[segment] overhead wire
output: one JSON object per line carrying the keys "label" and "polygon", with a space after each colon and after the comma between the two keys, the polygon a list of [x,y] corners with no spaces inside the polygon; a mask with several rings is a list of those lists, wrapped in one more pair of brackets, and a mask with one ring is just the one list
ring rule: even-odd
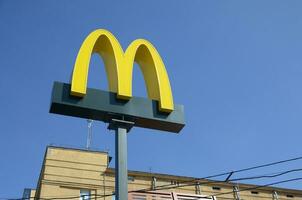
{"label": "overhead wire", "polygon": [[[236,173],[245,172],[243,171],[248,171],[261,168],[267,167],[280,164],[282,163],[293,162],[291,161],[301,160],[302,158],[302,156],[297,157],[284,160],[282,160],[265,164],[255,166],[241,169],[227,172],[217,174],[203,177],[201,178],[196,178],[189,180],[178,182],[178,184],[183,184],[188,183],[197,182],[204,179],[208,179],[218,177]],[[171,186],[173,185],[172,183],[164,185],[157,186],[156,185],[154,189],[157,190],[160,188]],[[139,190],[142,191],[149,190],[149,188],[144,188],[146,189]]]}
{"label": "overhead wire", "polygon": [[[201,178],[197,178],[180,182],[177,183],[179,184],[175,186],[172,184],[173,183],[164,185],[156,186],[152,190],[149,188],[142,189],[130,191],[128,192],[145,192],[150,191],[167,189],[171,189],[179,187],[189,186],[191,182],[191,184],[195,184],[199,181],[206,179],[213,178],[236,173],[262,168],[279,164],[298,160],[302,159],[302,156],[298,157],[269,163],[241,169],[233,171],[226,172],[213,175],[207,176]],[[299,171],[301,171],[302,169],[292,169],[294,170],[290,170],[282,172],[281,172],[275,175],[264,175],[260,176],[248,177],[234,179],[230,179],[226,182],[235,181],[248,180],[252,179],[265,178],[271,178],[283,175],[289,173]],[[252,188],[250,189],[255,189],[268,186],[292,181],[301,180],[302,178],[296,178],[294,179],[290,179],[269,184],[258,186]],[[39,198],[39,200],[51,200],[70,199],[74,199],[82,197],[83,195],[79,196],[69,197],[63,197],[43,198]],[[213,180],[212,181],[208,181],[200,183],[201,184],[221,183],[226,181],[217,180],[217,181]],[[0,199],[11,200],[26,200],[29,198],[0,198]],[[114,193],[110,194],[104,195],[96,195],[94,194],[89,196],[97,196],[100,198],[114,195]],[[223,193],[219,193],[219,195],[225,194]],[[242,191],[246,190],[245,188],[244,190],[240,190]],[[187,185],[183,184],[187,183]],[[181,184],[183,185],[178,185]],[[171,186],[173,187],[168,187]]]}
{"label": "overhead wire", "polygon": [[[246,191],[253,190],[265,187],[267,187],[280,184],[283,183],[291,182],[296,181],[302,180],[302,177],[298,177],[300,178],[294,178],[281,181],[271,183],[258,186],[247,188],[241,189],[240,192],[242,191]],[[229,194],[233,194],[233,190],[232,192],[227,192],[215,194],[205,196],[206,198],[208,197],[215,196],[219,196]]]}
{"label": "overhead wire", "polygon": [[[275,182],[258,186],[241,189],[240,192],[245,191],[253,190],[265,187],[267,187],[283,183],[289,182],[302,180],[302,177],[300,177],[298,178],[288,179],[286,180]],[[115,194],[101,195],[97,195],[93,194],[91,195],[84,195],[69,197],[62,197],[44,198],[37,198],[40,200],[57,200],[68,199],[72,199],[79,198],[85,196],[97,196],[100,198],[108,196],[111,196]],[[204,196],[203,198],[209,198],[213,196],[217,197],[218,196],[229,194],[233,194],[233,191],[229,192],[219,193],[217,193],[209,195]],[[10,198],[4,199],[6,198],[2,198],[0,199],[11,200],[28,200],[28,198]],[[201,198],[196,198],[196,200],[200,199]]]}
{"label": "overhead wire", "polygon": [[[287,174],[294,172],[302,171],[302,168],[297,168],[299,169],[294,169],[280,172],[274,173],[272,174],[274,175],[264,175],[254,176],[239,178],[229,179],[228,181],[218,180],[212,180],[201,182],[198,183],[201,185],[206,185],[220,183],[227,183],[236,181],[249,180],[259,179],[266,178],[273,178]],[[197,183],[194,179],[194,181],[180,185],[170,185],[166,187],[162,187],[153,189],[147,188],[149,189],[145,189],[133,191],[130,192],[145,192],[157,190],[165,190],[178,188],[183,187],[192,186],[197,184]]]}

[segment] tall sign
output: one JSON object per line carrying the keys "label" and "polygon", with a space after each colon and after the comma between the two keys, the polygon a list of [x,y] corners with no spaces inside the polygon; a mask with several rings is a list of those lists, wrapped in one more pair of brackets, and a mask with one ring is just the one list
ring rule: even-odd
{"label": "tall sign", "polygon": [[[159,54],[154,46],[146,40],[142,39],[138,39],[132,42],[124,52],[118,41],[109,31],[102,29],[98,29],[89,34],[84,41],[80,49],[76,59],[70,84],[58,82],[54,82],[51,101],[50,112],[65,115],[90,119],[102,121],[109,124],[109,129],[116,130],[116,196],[118,200],[127,200],[127,146],[126,133],[134,126],[172,132],[179,133],[184,126],[184,106],[175,104],[174,103],[169,78],[164,64]],[[109,91],[87,88],[87,83],[90,60],[92,53],[98,53],[103,59],[109,84]],[[134,62],[138,63],[143,74],[149,98],[145,98],[132,96],[132,78]]]}

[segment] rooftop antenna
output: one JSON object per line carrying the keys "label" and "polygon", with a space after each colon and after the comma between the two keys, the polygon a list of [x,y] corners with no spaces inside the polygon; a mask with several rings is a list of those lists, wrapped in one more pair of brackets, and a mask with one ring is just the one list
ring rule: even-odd
{"label": "rooftop antenna", "polygon": [[92,126],[93,120],[89,119],[87,120],[88,126],[87,141],[86,145],[86,149],[90,149],[91,147],[92,133]]}

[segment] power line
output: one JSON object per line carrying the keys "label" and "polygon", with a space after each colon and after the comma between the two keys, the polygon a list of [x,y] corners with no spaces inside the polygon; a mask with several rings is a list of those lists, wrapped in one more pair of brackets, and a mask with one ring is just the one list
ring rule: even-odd
{"label": "power line", "polygon": [[[157,186],[153,189],[156,190],[171,189],[179,187],[189,186],[189,183],[197,184],[195,183],[201,180],[206,179],[228,175],[245,171],[253,170],[256,169],[275,165],[279,164],[298,160],[302,159],[302,156],[298,157],[293,158],[265,164],[247,168],[245,168],[238,170],[226,172],[214,175],[212,175],[200,178],[197,178],[190,180],[179,182],[177,183],[180,184],[188,183],[187,185],[181,185],[173,186],[173,184],[169,184],[158,186]],[[289,170],[284,172],[280,172],[279,174],[268,176],[270,175],[265,175],[259,176],[249,177],[234,179],[229,179],[230,177],[229,175],[227,182],[231,181],[237,181],[254,179],[263,178],[270,178],[280,176],[289,173],[299,171],[301,171],[302,169],[292,169],[294,170]],[[255,189],[268,186],[297,180],[301,180],[302,178],[297,178],[295,179],[291,179],[277,182],[265,185],[257,186],[250,189]],[[83,197],[81,196],[76,196],[72,197],[65,197],[41,198],[38,199],[42,200],[52,200],[69,199],[73,199]],[[29,198],[0,198],[0,199],[7,200],[26,200]],[[150,188],[145,188],[147,189],[143,189],[131,191],[128,192],[144,192],[151,191]],[[201,184],[205,184],[218,183],[225,182],[227,181],[206,181],[208,182],[204,182]],[[101,198],[114,195],[114,193],[110,194],[104,195],[87,195],[90,196],[97,196]],[[222,196],[223,193],[218,194]],[[240,190],[242,191],[246,190],[245,188],[244,190]],[[168,186],[172,186],[173,187],[168,187]]]}
{"label": "power line", "polygon": [[[302,177],[300,177],[298,178],[288,179],[286,180],[275,182],[258,186],[247,188],[240,190],[241,191],[246,191],[258,189],[264,187],[272,186],[275,185],[283,183],[295,181],[302,180]],[[101,197],[99,198],[115,195],[113,194],[109,194],[107,195],[85,195],[70,197],[63,197],[45,198],[39,198],[39,200],[53,200],[68,199],[72,199],[79,198],[85,196],[96,196]],[[219,196],[228,194],[232,194],[233,192],[232,190],[231,192],[227,192],[209,195],[208,195],[203,198],[209,198],[213,196]],[[26,200],[29,198],[12,198],[8,199],[2,198],[4,200]],[[196,200],[198,200],[197,198]]]}
{"label": "power line", "polygon": [[[240,190],[241,191],[246,191],[258,189],[264,187],[266,187],[275,185],[283,183],[295,181],[302,180],[302,177],[300,177],[298,178],[288,179],[286,180],[275,182],[263,185],[247,188]],[[232,191],[233,192],[228,192],[216,194],[205,196],[208,197],[215,196],[219,196],[228,194],[232,194],[234,192]]]}
{"label": "power line", "polygon": [[[281,172],[276,173],[272,173],[275,175],[263,175],[247,177],[240,178],[230,179],[227,181],[215,180],[211,180],[199,183],[200,185],[211,184],[220,183],[224,183],[238,181],[247,180],[251,180],[265,178],[273,178],[284,175],[290,173],[295,172],[302,171],[302,168],[298,168],[300,169],[294,169]],[[183,187],[196,185],[196,181],[192,181],[192,182],[180,185],[175,185],[177,186],[171,185],[170,185],[166,187],[157,188],[153,189],[153,190],[149,188],[145,190],[137,190],[140,191],[145,191],[143,192],[158,190],[164,190],[178,188]]]}
{"label": "power line", "polygon": [[[234,181],[238,181],[255,179],[266,178],[272,178],[286,174],[299,171],[302,171],[302,167],[298,169],[289,170],[285,171],[276,173],[272,173],[275,175],[263,175],[248,177],[238,178],[234,179],[230,179],[227,181],[215,180],[211,180],[199,183],[200,185],[203,184],[203,185],[207,184],[224,183]],[[175,185],[170,184],[165,187],[159,187],[151,189],[150,188],[137,190],[130,192],[144,192],[158,190],[164,190],[171,189],[188,186],[196,185],[197,181],[195,180],[194,180],[189,183],[190,182],[186,182],[186,184],[179,185],[179,184],[175,186]]]}
{"label": "power line", "polygon": [[275,173],[273,174],[275,175],[264,175],[251,177],[243,178],[239,178],[233,179],[230,181],[234,181],[249,180],[255,179],[266,178],[272,178],[284,175],[290,173],[295,172],[302,171],[302,168],[297,168],[299,169],[294,169],[281,172]]}
{"label": "power line", "polygon": [[[273,162],[256,166],[245,168],[233,171],[226,172],[214,175],[212,175],[200,178],[197,178],[185,181],[179,182],[177,183],[181,184],[188,183],[197,182],[201,180],[206,179],[218,177],[232,174],[237,173],[243,172],[266,167],[275,165],[288,162],[294,161],[302,159],[302,156],[298,157],[297,157],[289,159]],[[157,190],[158,188],[169,187],[167,186],[171,186],[174,184],[170,183],[172,184],[160,185],[162,186],[157,186],[153,189]],[[138,191],[148,191],[149,189],[150,188],[147,188],[143,189]]]}

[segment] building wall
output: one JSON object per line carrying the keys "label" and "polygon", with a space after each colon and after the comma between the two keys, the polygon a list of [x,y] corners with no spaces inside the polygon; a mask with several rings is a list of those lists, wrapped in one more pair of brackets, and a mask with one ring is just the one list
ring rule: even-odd
{"label": "building wall", "polygon": [[49,147],[46,152],[40,178],[37,189],[37,197],[40,198],[67,197],[75,197],[80,195],[80,190],[90,190],[92,195],[102,192],[103,175],[108,166],[109,158],[107,153],[101,152],[95,152],[82,150],[72,149],[59,148],[55,147]]}
{"label": "building wall", "polygon": [[[44,159],[43,165],[41,171],[36,193],[36,198],[46,198],[73,197],[73,199],[79,199],[81,190],[89,190],[93,198],[91,199],[96,199],[111,200],[115,184],[114,169],[108,168],[109,158],[108,154],[104,152],[92,151],[54,147],[48,147]],[[129,171],[128,190],[133,191],[144,189],[151,190],[154,177],[156,178],[155,187],[166,185],[177,186],[182,182],[193,180],[195,178],[142,172]],[[200,180],[201,184],[199,188],[195,185],[174,188],[162,190],[159,192],[171,192],[191,194],[199,194],[199,192],[203,195],[217,195],[217,200],[234,199],[233,192],[233,183],[217,183],[215,182],[209,183],[209,180]],[[267,187],[253,190],[253,194],[249,191],[240,191],[240,200],[272,200],[272,195],[273,191],[277,191],[279,196],[279,200],[302,200],[302,191],[296,190],[291,190],[279,188]],[[243,190],[253,187],[255,185],[239,184],[239,189]],[[230,194],[219,195],[222,193],[228,193]],[[104,197],[105,194],[109,196]],[[206,182],[206,184],[201,183]]]}
{"label": "building wall", "polygon": [[[281,188],[269,187],[265,187],[257,189],[249,190],[251,188],[256,187],[255,185],[243,184],[238,184],[239,190],[244,190],[239,192],[240,200],[273,200],[273,192],[276,191],[278,195],[279,200],[302,200],[302,191],[298,190],[285,189]],[[156,176],[156,187],[171,185],[170,187],[182,185],[178,183],[194,180],[194,178],[171,176],[170,175],[152,174],[148,175],[148,173],[137,172],[133,172],[129,171],[129,175],[133,181],[129,181],[129,186],[128,184],[129,191],[139,190],[148,188],[151,189],[152,177]],[[216,183],[218,182],[209,183],[209,180],[204,180],[200,182],[199,190],[201,195],[211,196],[213,195],[217,197],[217,200],[230,199],[234,199],[233,186],[236,184],[230,183]],[[180,187],[173,188],[171,189],[159,190],[157,191],[171,192],[191,194],[199,194],[197,190],[198,187],[195,184],[190,186]],[[114,191],[114,173],[112,168],[109,172],[107,169],[107,181],[110,175],[110,182],[111,190]],[[228,193],[230,194],[219,195],[223,193]],[[207,184],[203,184],[204,181]]]}

